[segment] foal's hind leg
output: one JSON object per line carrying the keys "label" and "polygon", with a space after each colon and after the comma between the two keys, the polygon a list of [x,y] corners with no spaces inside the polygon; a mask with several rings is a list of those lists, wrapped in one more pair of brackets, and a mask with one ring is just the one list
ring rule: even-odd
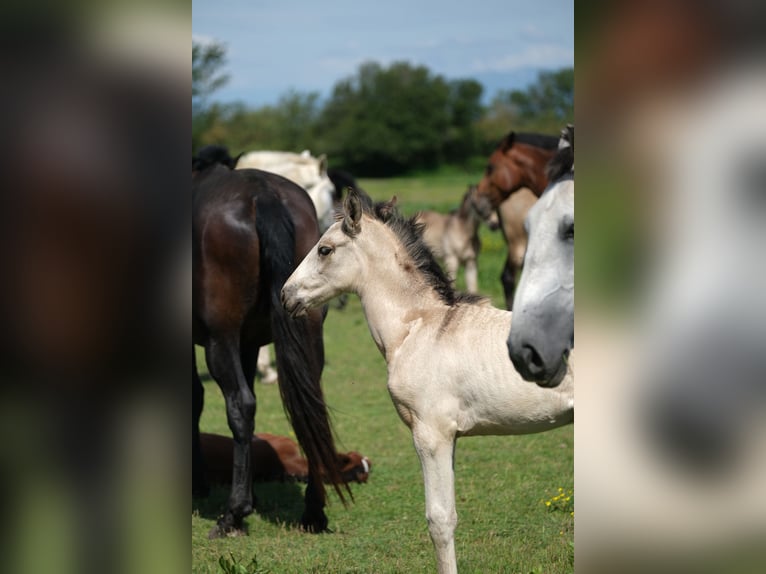
{"label": "foal's hind leg", "polygon": [[254,431],[255,397],[244,375],[239,354],[239,341],[237,336],[212,337],[206,349],[206,357],[211,374],[220,386],[225,398],[228,422],[234,440],[232,485],[227,510],[210,533],[211,538],[217,537],[242,530],[242,519],[253,511],[251,454],[251,439]]}

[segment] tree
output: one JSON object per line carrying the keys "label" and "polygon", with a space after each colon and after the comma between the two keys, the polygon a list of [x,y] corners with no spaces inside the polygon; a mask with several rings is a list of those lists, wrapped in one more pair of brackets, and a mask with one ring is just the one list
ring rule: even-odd
{"label": "tree", "polygon": [[478,132],[476,127],[483,114],[481,99],[483,88],[480,83],[474,80],[456,80],[449,83],[450,92],[448,101],[450,124],[443,145],[445,159],[452,163],[465,163],[480,150]]}
{"label": "tree", "polygon": [[517,90],[500,92],[493,100],[479,123],[479,128],[486,152],[493,150],[499,139],[511,130],[540,132],[556,135],[565,124],[574,122],[574,68],[564,68],[557,71],[540,72],[535,83],[524,90]]}
{"label": "tree", "polygon": [[228,82],[229,76],[219,71],[226,64],[226,47],[218,42],[201,42],[192,40],[192,149],[198,147],[201,133],[208,129],[215,119],[208,109],[208,99],[210,95]]}
{"label": "tree", "polygon": [[397,62],[385,68],[373,61],[361,65],[355,76],[338,82],[320,117],[320,125],[328,154],[345,167],[369,175],[390,175],[412,169],[435,167],[443,160],[443,142],[449,126],[449,86],[441,76],[434,76],[424,66],[413,66],[406,62]]}

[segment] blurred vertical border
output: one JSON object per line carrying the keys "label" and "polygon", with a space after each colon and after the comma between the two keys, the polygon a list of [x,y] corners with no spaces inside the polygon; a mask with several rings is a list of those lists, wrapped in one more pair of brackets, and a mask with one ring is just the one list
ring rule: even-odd
{"label": "blurred vertical border", "polygon": [[143,2],[66,3],[10,1],[0,10],[2,23],[0,173],[0,251],[2,255],[2,370],[0,392],[0,570],[7,572],[155,572],[188,571],[188,437],[189,396],[187,383],[191,261],[189,227],[190,60],[191,4],[187,2]]}
{"label": "blurred vertical border", "polygon": [[766,572],[766,374],[766,306],[762,303],[766,287],[766,100],[766,6],[763,2],[703,0],[617,0],[581,2],[575,4],[576,50],[576,122],[579,127],[576,268],[577,393],[575,472],[577,499],[575,572]]}

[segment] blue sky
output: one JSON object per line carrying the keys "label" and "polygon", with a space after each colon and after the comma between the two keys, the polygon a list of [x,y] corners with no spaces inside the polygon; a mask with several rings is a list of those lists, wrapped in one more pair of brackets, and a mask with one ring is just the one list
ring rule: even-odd
{"label": "blue sky", "polygon": [[573,0],[479,0],[456,2],[445,0],[193,0],[192,34],[197,41],[218,40],[227,46],[229,83],[213,95],[213,100],[225,102],[241,101],[254,106],[273,104],[290,89],[329,96],[337,80],[353,76],[362,62],[372,60],[384,65],[403,60],[428,67],[430,71],[450,79],[473,78],[485,85],[485,99],[493,96],[498,89],[522,88],[534,80],[540,70],[551,70],[574,65]]}

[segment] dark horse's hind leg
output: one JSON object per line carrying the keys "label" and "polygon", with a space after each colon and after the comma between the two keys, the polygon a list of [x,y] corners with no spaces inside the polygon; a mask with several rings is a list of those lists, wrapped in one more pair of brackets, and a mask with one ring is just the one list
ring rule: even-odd
{"label": "dark horse's hind leg", "polygon": [[205,469],[203,457],[201,450],[199,431],[199,423],[204,403],[204,389],[199,376],[196,363],[196,357],[193,347],[192,389],[193,393],[192,434],[192,495],[195,497],[208,497],[210,489],[205,476]]}
{"label": "dark horse's hind leg", "polygon": [[507,310],[512,310],[516,279],[517,269],[515,265],[511,262],[510,255],[506,259],[504,267],[500,277],[501,283],[502,283],[505,296],[506,306]]}
{"label": "dark horse's hind leg", "polygon": [[309,473],[305,495],[305,505],[304,512],[301,518],[302,527],[308,532],[319,533],[328,531],[328,520],[324,511],[325,499],[316,486],[315,480],[321,480],[321,478]]}
{"label": "dark horse's hind leg", "polygon": [[242,530],[243,518],[253,512],[252,475],[250,446],[254,429],[255,397],[243,373],[239,351],[239,341],[237,336],[212,337],[206,349],[207,364],[213,377],[219,385],[225,397],[228,423],[232,433],[234,444],[232,486],[227,510],[210,533],[211,538],[219,537]]}

